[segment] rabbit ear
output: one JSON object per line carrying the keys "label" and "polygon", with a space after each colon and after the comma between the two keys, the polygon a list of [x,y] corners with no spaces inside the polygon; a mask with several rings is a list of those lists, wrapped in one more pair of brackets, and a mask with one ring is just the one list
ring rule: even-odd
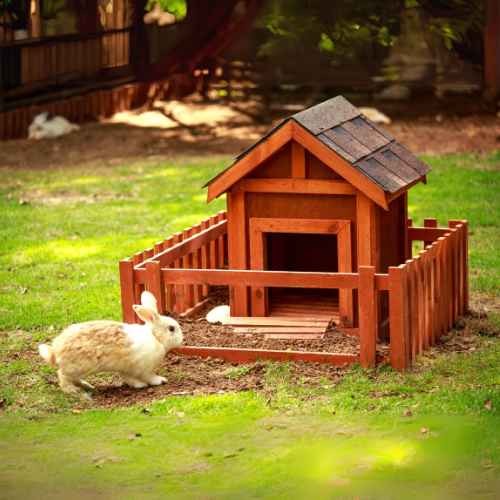
{"label": "rabbit ear", "polygon": [[147,307],[155,311],[159,310],[157,308],[157,302],[155,298],[150,292],[144,291],[141,296],[141,302],[143,306]]}
{"label": "rabbit ear", "polygon": [[150,323],[155,323],[159,318],[159,316],[156,312],[156,311],[148,307],[143,306],[139,305],[133,305],[133,308],[139,317],[141,319],[145,322]]}

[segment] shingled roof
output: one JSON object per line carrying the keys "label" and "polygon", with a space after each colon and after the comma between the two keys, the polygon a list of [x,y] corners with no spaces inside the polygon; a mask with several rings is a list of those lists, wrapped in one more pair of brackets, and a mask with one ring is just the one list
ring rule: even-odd
{"label": "shingled roof", "polygon": [[419,180],[424,180],[426,174],[432,170],[430,167],[399,144],[396,140],[368,118],[358,109],[340,95],[318,105],[289,117],[260,140],[236,158],[234,164],[206,184],[207,187],[216,179],[235,166],[238,162],[271,136],[286,123],[292,120],[300,125],[343,159],[350,165],[384,191],[392,194]]}

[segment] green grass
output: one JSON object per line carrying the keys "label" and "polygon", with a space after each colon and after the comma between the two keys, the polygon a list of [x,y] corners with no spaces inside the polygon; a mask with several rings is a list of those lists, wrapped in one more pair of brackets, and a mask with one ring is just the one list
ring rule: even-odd
{"label": "green grass", "polygon": [[[118,262],[226,207],[224,198],[206,206],[206,192],[199,187],[229,164],[229,158],[179,163],[143,163],[117,168],[75,168],[25,173],[0,168],[0,399],[7,407],[0,424],[0,492],[7,491],[11,498],[67,498],[71,488],[73,497],[90,498],[102,492],[108,497],[235,498],[323,498],[393,494],[395,498],[465,498],[498,490],[500,382],[500,341],[496,338],[475,337],[475,353],[445,356],[431,349],[406,373],[394,373],[385,365],[372,372],[355,367],[337,384],[325,377],[314,387],[305,385],[292,364],[266,363],[264,389],[272,398],[248,392],[220,396],[172,398],[147,404],[152,413],[144,416],[137,407],[111,412],[90,411],[71,416],[74,405],[84,409],[87,403],[82,395],[67,395],[40,377],[55,372],[39,362],[35,345],[52,340],[67,324],[95,319],[121,319]],[[436,217],[440,226],[452,218],[468,218],[471,232],[469,249],[471,290],[487,296],[500,294],[500,153],[424,158],[435,170],[428,177],[429,184],[411,189],[408,214],[420,226],[424,217]],[[424,440],[415,440],[420,426],[444,432]],[[230,369],[227,376],[245,379],[247,368]],[[484,414],[484,398],[491,400],[493,409]],[[350,479],[348,485],[331,484],[339,478]],[[132,441],[125,437],[133,431],[143,434]],[[61,415],[50,415],[45,412],[55,407]],[[499,317],[494,315],[488,321],[499,324]],[[180,370],[172,375],[181,379],[185,374]],[[434,415],[456,415],[447,420]],[[411,409],[411,418],[400,417]]]}

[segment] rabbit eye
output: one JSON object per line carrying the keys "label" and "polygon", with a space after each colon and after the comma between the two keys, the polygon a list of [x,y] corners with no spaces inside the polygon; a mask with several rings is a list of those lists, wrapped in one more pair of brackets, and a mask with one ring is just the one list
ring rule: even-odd
{"label": "rabbit eye", "polygon": [[174,332],[175,328],[172,326],[170,326],[169,329],[170,332]]}

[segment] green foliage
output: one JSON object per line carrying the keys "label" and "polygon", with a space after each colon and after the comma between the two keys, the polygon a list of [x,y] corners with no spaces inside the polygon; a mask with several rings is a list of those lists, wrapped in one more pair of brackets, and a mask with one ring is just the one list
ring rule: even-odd
{"label": "green foliage", "polygon": [[161,7],[164,12],[168,12],[174,15],[177,21],[182,21],[186,17],[187,13],[187,0],[148,0],[145,9],[146,11],[150,11],[156,4],[160,4]]}

